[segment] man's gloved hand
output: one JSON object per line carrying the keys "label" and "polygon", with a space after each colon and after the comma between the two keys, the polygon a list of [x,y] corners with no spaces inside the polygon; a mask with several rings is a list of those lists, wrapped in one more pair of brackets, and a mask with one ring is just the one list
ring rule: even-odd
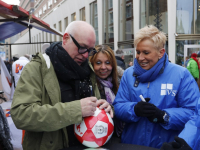
{"label": "man's gloved hand", "polygon": [[163,115],[164,116],[165,115],[165,111],[163,111],[158,108],[154,105],[155,109],[155,114],[151,116],[147,117],[150,122],[159,123],[164,123]]}
{"label": "man's gloved hand", "polygon": [[192,150],[192,148],[187,144],[185,140],[176,136],[175,137],[175,142],[165,143],[164,142],[160,150]]}
{"label": "man's gloved hand", "polygon": [[154,115],[156,111],[156,106],[150,103],[145,102],[141,101],[137,103],[134,107],[134,111],[137,116],[142,117],[149,117]]}

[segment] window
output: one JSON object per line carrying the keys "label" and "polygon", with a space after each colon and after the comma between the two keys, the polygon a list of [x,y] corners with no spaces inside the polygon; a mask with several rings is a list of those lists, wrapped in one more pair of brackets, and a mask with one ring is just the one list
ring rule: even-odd
{"label": "window", "polygon": [[[36,44],[31,44],[31,54],[35,53],[34,52],[34,45]],[[32,37],[32,43],[34,43],[34,37]]]}
{"label": "window", "polygon": [[[41,52],[41,44],[42,43],[38,44],[38,51]],[[38,42],[41,42],[41,33],[39,33],[39,38]]]}
{"label": "window", "polygon": [[38,19],[38,13],[37,13],[35,15]]}
{"label": "window", "polygon": [[42,42],[44,42],[44,31],[42,31]]}
{"label": "window", "polygon": [[[63,22],[59,21],[59,31],[62,32],[62,23]],[[62,37],[60,35],[59,37],[59,41],[62,41]]]}
{"label": "window", "polygon": [[131,1],[130,3],[126,4],[126,18],[128,18],[132,17],[133,9]]}
{"label": "window", "polygon": [[127,42],[123,44],[124,43],[120,44],[124,46],[120,46],[120,48],[133,48],[133,40],[132,42],[133,36],[133,30],[134,32],[133,25],[133,4],[132,0],[120,0],[119,3],[120,1],[119,8],[119,40],[120,42],[129,40],[130,43],[127,43]]}
{"label": "window", "polygon": [[68,18],[67,16],[64,20],[65,24],[65,30],[68,25]]}
{"label": "window", "polygon": [[[103,32],[104,36],[103,43],[113,43],[114,41],[114,28],[113,15],[112,0],[103,0]],[[115,46],[112,44],[114,46],[108,45],[111,47]]]}
{"label": "window", "polygon": [[[54,41],[57,41],[57,38],[55,37],[57,37],[55,33],[54,36]],[[56,24],[54,24],[54,28],[56,29]]]}
{"label": "window", "polygon": [[56,1],[58,0],[54,0],[54,3],[58,2]]}
{"label": "window", "polygon": [[109,24],[113,24],[113,11],[112,11],[110,12],[109,13]]}
{"label": "window", "polygon": [[42,10],[40,8],[39,13],[39,18],[42,14]]}
{"label": "window", "polygon": [[[33,44],[34,46],[34,52],[32,53],[36,53],[37,52],[36,49],[36,45],[38,44]],[[34,36],[34,42],[36,42],[36,36]]]}
{"label": "window", "polygon": [[46,3],[43,7],[43,12],[44,14],[47,8],[46,7]]}
{"label": "window", "polygon": [[180,34],[200,34],[200,0],[177,0],[176,23],[177,24],[176,28],[176,32]]}
{"label": "window", "polygon": [[177,4],[176,19],[176,29],[177,33],[182,34],[192,34],[194,33],[193,26],[194,21],[193,18],[194,20],[193,14],[194,16],[193,11],[194,11],[193,4],[193,0],[177,0]]}
{"label": "window", "polygon": [[[37,48],[36,52],[39,52],[39,44],[37,42]],[[38,35],[37,33],[37,37],[36,42],[40,41],[39,40]]]}
{"label": "window", "polygon": [[[160,30],[166,33],[168,33],[168,19],[167,4],[167,0],[140,0],[140,25],[141,23],[140,28],[143,28],[144,26],[149,25],[151,24],[155,26]],[[181,1],[182,3],[182,0]]]}
{"label": "window", "polygon": [[49,0],[48,3],[48,8],[50,8],[52,4],[52,0]]}
{"label": "window", "polygon": [[76,13],[73,13],[71,16],[71,21],[75,21],[76,19]]}
{"label": "window", "polygon": [[48,42],[48,33],[46,31],[46,42]]}
{"label": "window", "polygon": [[98,45],[99,44],[98,31],[98,16],[97,5],[97,1],[94,1],[94,2],[90,4],[90,24],[94,27],[96,35],[96,41],[95,45]]}
{"label": "window", "polygon": [[85,12],[85,7],[81,9],[80,10],[80,20],[85,21],[86,21]]}
{"label": "window", "polygon": [[52,34],[50,32],[49,36],[50,40],[49,38],[50,42],[52,42]]}
{"label": "window", "polygon": [[196,0],[195,7],[195,13],[194,15],[195,19],[195,33],[193,34],[200,34],[200,0]]}
{"label": "window", "polygon": [[109,1],[109,5],[108,3],[109,6],[109,10],[111,8],[113,8],[113,0],[107,0]]}

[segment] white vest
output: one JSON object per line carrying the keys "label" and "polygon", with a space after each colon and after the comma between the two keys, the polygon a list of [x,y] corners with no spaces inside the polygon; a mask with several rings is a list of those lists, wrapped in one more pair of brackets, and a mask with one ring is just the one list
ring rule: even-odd
{"label": "white vest", "polygon": [[23,56],[21,57],[16,61],[12,64],[12,74],[14,77],[15,87],[16,87],[22,71],[25,66],[29,61],[26,57]]}

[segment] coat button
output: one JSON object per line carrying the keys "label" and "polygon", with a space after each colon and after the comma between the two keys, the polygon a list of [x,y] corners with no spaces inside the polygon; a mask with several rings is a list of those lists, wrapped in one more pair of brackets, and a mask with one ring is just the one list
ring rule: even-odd
{"label": "coat button", "polygon": [[50,141],[50,144],[54,143],[52,142],[54,141]]}

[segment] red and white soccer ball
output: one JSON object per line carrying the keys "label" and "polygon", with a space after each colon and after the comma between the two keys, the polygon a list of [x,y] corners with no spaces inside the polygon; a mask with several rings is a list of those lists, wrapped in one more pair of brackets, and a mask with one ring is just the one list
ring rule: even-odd
{"label": "red and white soccer ball", "polygon": [[101,110],[97,107],[94,115],[89,117],[85,117],[83,121],[79,124],[76,124],[74,125],[74,129],[75,135],[80,142],[84,145],[88,147],[93,147],[93,148],[102,146],[103,145],[110,139],[113,133],[114,129],[114,124],[112,119],[108,113],[107,113],[103,110]]}

